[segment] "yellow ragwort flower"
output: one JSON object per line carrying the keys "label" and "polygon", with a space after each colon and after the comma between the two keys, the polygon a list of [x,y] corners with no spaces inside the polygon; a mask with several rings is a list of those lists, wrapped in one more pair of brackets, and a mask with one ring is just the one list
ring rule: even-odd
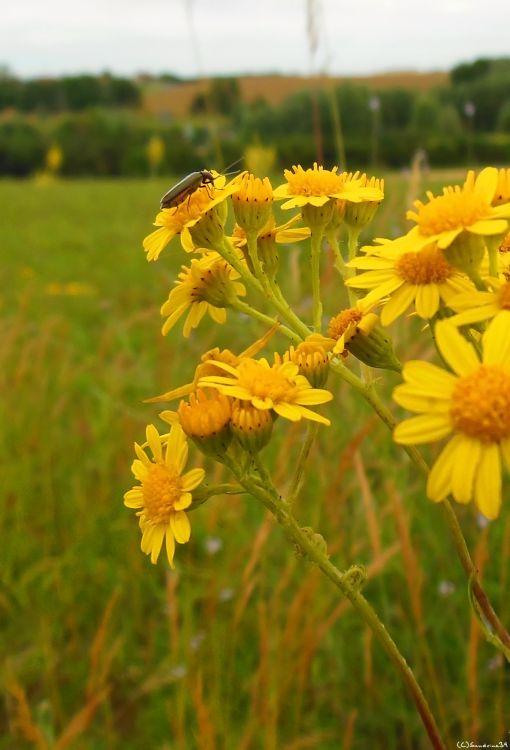
{"label": "yellow ragwort flower", "polygon": [[359,181],[361,187],[370,188],[378,192],[380,196],[376,199],[367,199],[355,202],[347,200],[344,201],[343,220],[348,227],[358,230],[360,230],[367,226],[373,219],[378,208],[384,197],[384,179],[373,176],[369,178],[365,173],[354,172],[356,173],[349,173],[346,181],[346,185],[350,182],[355,181]]}
{"label": "yellow ragwort flower", "polygon": [[244,450],[254,454],[258,453],[269,441],[272,435],[273,423],[273,413],[269,410],[262,410],[255,407],[247,400],[242,400],[234,399],[232,406],[231,427],[233,434],[238,442]]}
{"label": "yellow ragwort flower", "polygon": [[183,336],[188,337],[192,329],[197,327],[207,312],[216,323],[223,324],[226,319],[226,308],[239,296],[244,296],[246,292],[244,285],[237,281],[239,275],[217,252],[206,252],[201,258],[192,260],[190,267],[182,266],[176,288],[171,291],[168,299],[161,308],[161,315],[168,317],[163,326],[162,332],[165,336],[184,313],[189,309],[183,330]]}
{"label": "yellow ragwort flower", "polygon": [[300,374],[305,376],[314,388],[320,388],[326,383],[329,371],[329,364],[330,354],[335,345],[336,341],[331,338],[327,338],[319,334],[311,334],[303,341],[295,347],[291,346],[287,352],[283,355],[283,362],[289,361],[298,365]]}
{"label": "yellow ragwort flower", "polygon": [[273,198],[286,200],[281,209],[301,208],[307,205],[322,207],[332,198],[355,202],[361,202],[367,200],[382,200],[384,196],[379,188],[363,186],[361,179],[353,179],[352,174],[346,173],[338,174],[338,166],[328,170],[314,163],[313,168],[304,170],[300,165],[292,167],[292,170],[285,170],[284,175],[287,181],[273,191]]}
{"label": "yellow ragwort flower", "polygon": [[188,444],[180,425],[174,424],[171,429],[165,449],[163,449],[161,436],[153,425],[148,426],[146,432],[147,443],[153,455],[152,460],[140,445],[135,443],[135,451],[137,456],[132,465],[132,472],[140,484],[124,494],[124,503],[127,507],[136,509],[142,535],[141,548],[144,553],[151,556],[153,565],[157,562],[164,540],[166,540],[166,551],[169,564],[174,567],[175,542],[183,544],[190,539],[190,523],[185,511],[192,503],[192,492],[204,479],[204,469],[195,468],[182,475],[188,457]]}
{"label": "yellow ragwort flower", "polygon": [[501,504],[501,458],[510,470],[510,327],[504,318],[500,317],[493,320],[482,338],[483,354],[481,362],[475,350],[448,320],[440,322],[435,327],[436,340],[441,355],[453,372],[447,371],[428,362],[412,361],[404,366],[403,375],[405,383],[394,390],[394,398],[401,406],[420,415],[406,420],[397,426],[394,432],[394,441],[405,445],[435,442],[454,433],[435,462],[428,479],[427,492],[429,499],[438,502],[444,500],[450,492],[458,503],[467,503],[473,498],[480,512],[491,520],[498,516]]}
{"label": "yellow ragwort flower", "polygon": [[[301,216],[297,214],[284,224],[277,226],[274,216],[272,214],[266,223],[257,233],[257,253],[266,274],[273,277],[276,273],[279,265],[278,244],[292,244],[309,238],[311,233],[309,227],[295,227],[294,225],[301,220]],[[245,230],[236,223],[231,239],[233,246],[242,251],[247,264],[251,267],[251,260],[247,251],[247,239]]]}
{"label": "yellow ragwort flower", "polygon": [[510,328],[510,281],[503,281],[499,279],[489,277],[487,280],[492,290],[486,291],[473,290],[454,296],[450,302],[450,307],[459,313],[449,319],[456,327],[488,320],[497,316],[503,316]]}
{"label": "yellow ragwort flower", "polygon": [[[177,235],[181,235],[181,243],[184,249],[189,252],[193,250],[196,244],[203,245],[207,247],[223,236],[223,229],[227,216],[226,206],[221,205],[232,192],[237,189],[237,183],[234,179],[227,185],[225,177],[212,170],[214,181],[200,187],[175,207],[162,209],[157,215],[154,224],[159,228],[146,237],[143,242],[143,246],[147,254],[147,260],[152,261],[156,260],[169,242]],[[199,222],[204,222],[204,235],[196,238],[201,240],[194,242],[191,231],[197,232]]]}
{"label": "yellow ragwort flower", "polygon": [[[229,426],[232,412],[231,400],[213,388],[206,391],[198,388],[190,394],[188,402],[181,401],[177,411],[179,421],[186,435],[192,439],[203,452],[209,455],[213,455],[226,450],[231,438]],[[164,420],[168,422],[168,414],[164,413]]]}
{"label": "yellow ragwort flower", "polygon": [[[196,391],[200,378],[210,375],[219,374],[222,372],[216,363],[219,362],[228,364],[235,367],[239,363],[242,358],[254,356],[264,348],[278,330],[280,323],[276,323],[270,328],[264,334],[246,349],[238,355],[235,354],[228,349],[221,350],[217,347],[207,351],[200,358],[200,362],[196,368],[192,382],[178,387],[158,396],[146,400],[147,403],[155,403],[172,401],[178,398],[182,398]],[[163,412],[160,416],[171,423],[176,420],[175,412]]]}
{"label": "yellow ragwort flower", "polygon": [[273,199],[273,192],[271,184],[267,176],[263,180],[246,172],[238,179],[237,188],[232,194],[232,202],[237,223],[247,232],[258,232],[267,222],[271,215]]}
{"label": "yellow ragwort flower", "polygon": [[[494,206],[492,202],[496,193],[498,182],[498,170],[487,166],[476,178],[474,171],[469,171],[464,186],[444,187],[442,195],[436,196],[431,192],[427,191],[428,203],[415,200],[416,211],[407,211],[407,218],[415,221],[416,225],[404,236],[394,241],[400,247],[416,251],[435,241],[440,249],[451,248],[458,239],[465,243],[474,242],[482,237],[502,234],[507,230],[510,213],[510,203]],[[483,256],[483,242],[481,246]]]}
{"label": "yellow ragwort flower", "polygon": [[378,316],[371,312],[372,306],[366,305],[364,300],[359,300],[355,307],[344,309],[330,320],[328,326],[328,336],[336,342],[333,348],[333,354],[346,354],[346,346],[357,334],[368,335],[372,331],[378,321]]}
{"label": "yellow ragwort flower", "polygon": [[330,421],[306,407],[321,404],[332,400],[332,394],[325,390],[313,388],[305,377],[299,374],[299,367],[291,362],[280,363],[277,357],[275,363],[271,366],[266,359],[255,360],[250,358],[242,358],[235,367],[217,362],[216,365],[226,372],[228,376],[210,376],[199,379],[199,387],[215,387],[221,392],[230,397],[249,402],[257,409],[266,410],[272,409],[277,414],[292,421],[298,421],[305,418],[329,425]]}
{"label": "yellow ragwort flower", "polygon": [[385,326],[390,324],[414,303],[417,314],[423,319],[430,319],[438,312],[441,302],[447,304],[454,295],[474,288],[469,279],[448,262],[444,253],[435,242],[428,245],[417,251],[409,251],[389,242],[373,247],[361,248],[367,254],[355,258],[346,265],[366,272],[346,280],[347,286],[370,291],[363,299],[364,304],[368,306],[382,303],[381,322]]}
{"label": "yellow ragwort flower", "polygon": [[510,203],[510,168],[503,168],[498,170],[498,177],[497,186],[493,197],[492,204],[494,206]]}

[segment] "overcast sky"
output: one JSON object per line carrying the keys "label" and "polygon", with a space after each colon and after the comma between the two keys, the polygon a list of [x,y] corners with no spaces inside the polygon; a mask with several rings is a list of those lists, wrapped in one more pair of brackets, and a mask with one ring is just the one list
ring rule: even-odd
{"label": "overcast sky", "polygon": [[3,4],[0,16],[0,65],[6,65],[15,74],[26,77],[67,73],[109,71],[120,74],[172,72],[184,76],[265,72],[304,73],[323,70],[331,74],[360,74],[397,70],[439,70],[481,56],[510,56],[510,0],[326,0],[314,0],[319,49],[311,61],[305,0],[77,0],[12,0]]}

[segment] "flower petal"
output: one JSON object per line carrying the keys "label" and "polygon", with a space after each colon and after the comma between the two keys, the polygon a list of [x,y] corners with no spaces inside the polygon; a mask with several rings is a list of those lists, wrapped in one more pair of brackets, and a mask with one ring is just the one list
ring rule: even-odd
{"label": "flower petal", "polygon": [[475,481],[475,501],[477,506],[483,515],[490,519],[494,519],[498,516],[501,505],[501,465],[500,461],[499,448],[496,443],[490,443],[483,446],[481,456]]}
{"label": "flower petal", "polygon": [[472,373],[480,366],[480,362],[474,349],[463,337],[457,329],[448,320],[438,322],[435,327],[434,332],[437,342],[438,347],[443,357],[456,374],[463,376]]}
{"label": "flower petal", "polygon": [[182,489],[186,492],[190,492],[198,486],[203,480],[205,476],[205,471],[201,468],[196,468],[191,470],[185,474],[181,478],[181,483]]}
{"label": "flower petal", "polygon": [[171,528],[167,528],[166,533],[166,548],[167,558],[170,565],[173,569],[175,566],[173,560],[175,552],[175,542],[173,534]]}
{"label": "flower petal", "polygon": [[510,311],[505,310],[499,313],[493,320],[486,331],[483,337],[483,360],[484,364],[495,364],[510,367]]}
{"label": "flower petal", "polygon": [[427,320],[431,319],[436,313],[439,307],[440,297],[437,284],[425,284],[417,286],[415,302],[416,311],[419,316]]}
{"label": "flower petal", "polygon": [[448,414],[442,413],[429,414],[421,415],[405,420],[396,427],[393,434],[395,442],[406,445],[413,444],[419,444],[437,441],[448,435],[452,430],[451,422]]}
{"label": "flower petal", "polygon": [[403,283],[403,286],[400,287],[384,306],[381,312],[381,323],[385,326],[389,325],[399,316],[404,313],[415,298],[417,287],[408,283]]}
{"label": "flower petal", "polygon": [[459,435],[458,437],[455,460],[452,463],[452,480],[451,484],[453,496],[458,503],[467,503],[473,498],[473,482],[479,462],[482,447],[480,441],[469,437],[465,435]]}
{"label": "flower petal", "polygon": [[176,541],[181,544],[188,542],[191,534],[191,526],[187,514],[183,511],[178,511],[170,515],[170,526]]}
{"label": "flower petal", "polygon": [[446,445],[436,460],[430,472],[427,483],[427,495],[433,502],[439,502],[445,499],[451,490],[452,472],[452,468],[455,457],[459,436],[454,436]]}

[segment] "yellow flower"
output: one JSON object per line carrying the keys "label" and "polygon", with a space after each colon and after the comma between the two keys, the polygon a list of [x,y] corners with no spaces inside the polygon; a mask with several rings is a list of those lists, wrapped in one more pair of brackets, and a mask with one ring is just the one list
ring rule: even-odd
{"label": "yellow flower", "polygon": [[277,414],[292,421],[298,421],[305,418],[329,425],[330,421],[306,407],[323,403],[332,400],[332,394],[325,390],[313,388],[305,377],[299,374],[299,367],[291,362],[282,363],[277,361],[271,366],[266,359],[255,360],[250,358],[242,358],[236,367],[219,362],[215,364],[227,373],[230,377],[212,376],[201,378],[199,386],[215,387],[222,393],[230,397],[249,402],[257,409],[266,410],[272,409]]}
{"label": "yellow flower", "polygon": [[271,183],[267,177],[262,180],[246,172],[238,179],[237,188],[232,194],[232,201],[237,223],[247,232],[258,232],[268,221],[272,210],[273,194]]}
{"label": "yellow flower", "polygon": [[359,300],[355,307],[343,310],[330,320],[328,326],[328,336],[336,342],[333,348],[333,354],[343,354],[348,343],[358,334],[368,335],[373,329],[378,321],[378,316],[371,312],[371,307],[366,305],[364,300]]}
{"label": "yellow flower", "polygon": [[298,365],[300,374],[306,377],[313,387],[320,388],[326,383],[329,371],[329,355],[336,343],[334,339],[325,337],[319,334],[311,334],[296,347],[292,346],[283,356],[283,362],[289,361]]}
{"label": "yellow flower", "polygon": [[450,492],[458,503],[467,503],[473,499],[481,512],[489,519],[498,517],[501,503],[501,458],[510,470],[510,327],[504,318],[500,317],[493,321],[482,338],[483,356],[481,362],[475,350],[448,320],[436,324],[435,335],[440,353],[453,372],[448,372],[430,363],[413,360],[404,366],[403,375],[405,383],[395,388],[394,397],[397,403],[419,415],[404,421],[395,428],[394,436],[395,441],[404,445],[435,442],[453,433],[453,437],[442,450],[430,473],[427,485],[428,498],[437,502],[444,500]]}
{"label": "yellow flower", "polygon": [[425,319],[430,319],[436,314],[442,301],[447,304],[456,293],[473,290],[473,284],[461,273],[448,262],[442,250],[434,242],[417,251],[409,251],[405,248],[396,247],[389,241],[376,247],[363,248],[366,255],[358,257],[346,264],[347,266],[366,271],[347,280],[346,285],[359,289],[371,290],[363,300],[365,305],[372,306],[382,301],[384,305],[381,315],[381,324],[388,325],[401,315],[414,303],[418,315]]}
{"label": "yellow flower", "polygon": [[349,173],[346,183],[354,181],[359,181],[361,187],[367,187],[379,192],[380,196],[376,199],[367,199],[359,202],[345,201],[343,212],[343,220],[347,226],[357,230],[361,230],[371,222],[380,204],[384,198],[384,179],[373,177],[368,178],[365,173],[360,175],[358,171],[353,174]]}
{"label": "yellow flower", "polygon": [[269,441],[272,435],[273,423],[273,416],[271,411],[258,409],[249,402],[245,400],[241,400],[234,399],[232,406],[231,428],[234,435],[238,442],[244,450],[254,454],[258,453]]}
{"label": "yellow flower", "polygon": [[287,182],[276,188],[273,192],[274,199],[287,199],[281,209],[287,209],[309,205],[317,207],[322,207],[332,198],[355,202],[361,202],[365,200],[380,200],[384,197],[380,190],[371,186],[365,187],[360,179],[354,179],[352,174],[346,173],[338,174],[338,166],[329,171],[314,163],[313,168],[305,170],[300,166],[293,166],[291,170],[285,170],[284,174]]}
{"label": "yellow flower", "polygon": [[181,243],[184,249],[189,252],[194,249],[194,244],[190,230],[198,231],[197,225],[200,221],[205,223],[205,235],[198,238],[203,241],[194,243],[208,246],[208,239],[212,242],[223,236],[223,229],[227,216],[226,207],[220,206],[232,192],[237,189],[237,183],[234,179],[227,185],[225,176],[212,171],[214,182],[201,186],[175,207],[162,209],[157,215],[154,224],[160,228],[153,232],[144,239],[143,246],[147,254],[147,260],[151,261],[157,259],[164,248],[176,235],[181,235]]}
{"label": "yellow flower", "polygon": [[[192,382],[179,387],[153,398],[145,400],[149,403],[168,402],[188,395],[196,391],[200,378],[210,375],[221,374],[221,368],[215,363],[220,362],[236,366],[242,358],[251,357],[258,353],[269,341],[277,331],[279,327],[279,323],[275,323],[271,328],[245,350],[238,355],[235,354],[228,349],[221,350],[217,347],[207,351],[201,356],[200,361],[195,371],[194,377]],[[164,412],[159,415],[167,421],[172,422],[176,420],[175,412]]]}
{"label": "yellow flower", "polygon": [[[282,225],[276,226],[275,218],[271,215],[265,225],[257,233],[257,252],[265,272],[269,276],[274,276],[278,270],[279,260],[277,244],[292,244],[310,238],[310,229],[306,227],[294,227],[296,223],[301,220],[301,216],[298,214]],[[251,260],[247,251],[247,241],[245,229],[236,224],[231,238],[232,244],[243,252],[247,264],[251,267]]]}
{"label": "yellow flower", "polygon": [[451,248],[460,239],[466,247],[470,243],[476,246],[472,252],[477,256],[481,252],[477,265],[479,264],[483,255],[483,244],[477,242],[481,237],[503,234],[508,226],[507,220],[510,216],[510,203],[497,206],[492,205],[498,183],[498,170],[488,166],[475,178],[475,172],[469,171],[464,186],[444,187],[442,196],[434,196],[432,192],[427,192],[429,202],[415,201],[416,211],[407,211],[407,218],[415,221],[416,225],[404,236],[394,241],[400,249],[404,247],[409,250],[419,250],[433,242],[437,242],[438,247],[442,249]]}
{"label": "yellow flower", "polygon": [[183,266],[176,287],[170,293],[168,299],[161,308],[161,314],[168,317],[163,326],[162,332],[165,336],[184,313],[189,309],[183,330],[183,336],[188,337],[192,329],[197,327],[206,313],[216,322],[222,324],[226,319],[226,308],[239,296],[244,296],[246,292],[244,285],[236,281],[240,275],[216,252],[206,252],[201,258],[192,260],[189,267]]}
{"label": "yellow flower", "polygon": [[173,560],[175,549],[175,541],[182,544],[188,542],[190,535],[190,525],[185,510],[192,503],[192,492],[204,479],[204,469],[196,468],[182,475],[188,457],[188,445],[181,427],[177,424],[172,427],[165,450],[163,451],[161,436],[153,425],[148,426],[146,432],[147,442],[153,456],[151,460],[142,447],[135,443],[136,458],[132,465],[132,472],[141,485],[134,487],[124,495],[124,504],[130,508],[137,509],[142,533],[141,548],[144,553],[150,555],[152,564],[156,564],[165,538],[168,563],[174,568]]}
{"label": "yellow flower", "polygon": [[496,206],[508,203],[510,202],[510,168],[503,168],[498,170],[498,180],[496,190],[492,201],[492,205]]}
{"label": "yellow flower", "polygon": [[460,313],[450,318],[450,322],[457,326],[461,326],[484,321],[497,316],[503,316],[507,320],[507,324],[510,328],[510,281],[504,281],[494,278],[488,278],[492,291],[481,291],[475,290],[457,295],[450,300],[450,307]]}
{"label": "yellow flower", "polygon": [[192,439],[204,453],[212,456],[227,449],[231,437],[229,426],[232,411],[230,399],[214,389],[203,390],[198,388],[190,394],[188,402],[181,401],[177,411],[179,421],[186,435]]}

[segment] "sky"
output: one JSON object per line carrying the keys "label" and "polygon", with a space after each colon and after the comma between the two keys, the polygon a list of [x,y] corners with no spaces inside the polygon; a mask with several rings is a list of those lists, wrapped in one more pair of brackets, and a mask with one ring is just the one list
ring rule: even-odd
{"label": "sky", "polygon": [[[52,76],[85,72],[98,73],[106,70],[119,75],[169,72],[184,77],[273,72],[296,74],[323,72],[333,75],[357,75],[400,70],[447,70],[457,63],[481,57],[510,56],[510,3],[506,0],[365,0],[280,0],[86,0],[80,3],[69,0],[22,0],[4,4],[0,17],[0,64],[21,77]],[[313,25],[316,29],[317,50],[311,55],[307,8],[313,6]]]}

